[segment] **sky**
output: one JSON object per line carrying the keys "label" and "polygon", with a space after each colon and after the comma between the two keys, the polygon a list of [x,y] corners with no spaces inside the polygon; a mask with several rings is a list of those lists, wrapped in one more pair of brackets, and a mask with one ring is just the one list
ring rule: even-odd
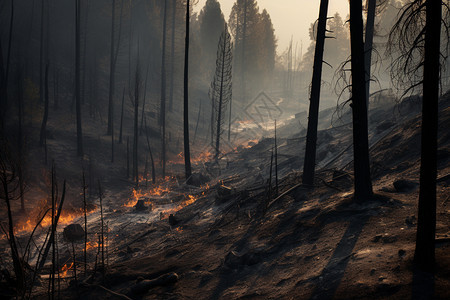
{"label": "sky", "polygon": [[[260,12],[265,8],[271,17],[272,21],[278,41],[278,55],[287,49],[292,36],[294,43],[294,47],[296,43],[299,50],[302,43],[304,52],[310,43],[309,36],[309,30],[310,24],[314,22],[318,17],[320,0],[257,0]],[[348,4],[348,0],[335,0],[329,2],[328,11],[328,15],[332,16],[335,12],[339,12],[343,19],[347,16],[349,11]],[[222,12],[224,13],[225,19],[227,22],[235,0],[218,0],[221,5]],[[200,11],[207,0],[199,0],[198,4],[194,8],[195,11]]]}

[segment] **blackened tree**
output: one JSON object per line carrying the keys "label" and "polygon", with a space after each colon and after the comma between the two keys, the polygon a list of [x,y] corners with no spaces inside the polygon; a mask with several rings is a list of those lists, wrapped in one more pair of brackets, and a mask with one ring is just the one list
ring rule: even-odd
{"label": "blackened tree", "polygon": [[225,25],[219,41],[217,53],[216,68],[213,80],[211,84],[210,95],[212,103],[213,101],[215,124],[214,132],[216,140],[215,145],[215,159],[218,159],[220,152],[220,141],[223,130],[223,126],[225,118],[225,114],[226,108],[232,97],[232,46],[231,37],[228,31],[227,25]]}
{"label": "blackened tree", "polygon": [[312,186],[314,181],[315,163],[316,154],[317,136],[318,117],[321,81],[323,56],[326,35],[326,27],[328,4],[328,0],[321,0],[319,14],[319,18],[317,38],[314,60],[313,74],[311,91],[309,112],[308,119],[308,124],[305,155],[303,174],[303,184]]}
{"label": "blackened tree", "polygon": [[187,181],[191,176],[190,148],[189,141],[189,118],[188,120],[189,112],[188,108],[189,98],[188,88],[189,78],[189,36],[190,14],[190,0],[187,0],[186,5],[186,23],[185,50],[184,73],[184,95],[183,116],[184,138],[184,147],[185,169],[185,177]]}
{"label": "blackened tree", "polygon": [[353,139],[354,161],[354,175],[355,179],[354,188],[355,189],[354,196],[356,201],[364,201],[369,199],[373,195],[370,173],[368,135],[368,125],[367,110],[364,56],[363,27],[362,10],[362,0],[350,0],[350,31],[351,53],[351,76],[352,80],[351,85],[351,102],[353,121]]}
{"label": "blackened tree", "polygon": [[[449,46],[449,1],[414,0],[403,7],[399,14],[399,18],[390,32],[388,48],[389,52],[401,54],[394,61],[391,67],[391,77],[405,89],[404,95],[422,87],[423,96],[422,109],[420,185],[417,233],[414,261],[419,268],[426,271],[433,271],[435,263],[436,200],[437,150],[438,112],[440,69],[444,62],[442,58],[448,57]],[[447,52],[441,54],[441,39],[448,47],[443,47]],[[441,33],[441,23],[444,27],[444,34]]]}

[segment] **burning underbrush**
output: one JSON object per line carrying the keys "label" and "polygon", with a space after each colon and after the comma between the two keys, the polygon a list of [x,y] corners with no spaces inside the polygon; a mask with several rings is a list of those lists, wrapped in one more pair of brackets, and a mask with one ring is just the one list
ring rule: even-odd
{"label": "burning underbrush", "polygon": [[166,219],[170,214],[174,214],[183,208],[193,203],[205,195],[206,191],[211,187],[207,184],[195,189],[184,184],[181,184],[177,177],[173,176],[172,177],[168,177],[163,181],[159,182],[156,186],[133,188],[130,196],[123,205],[123,207],[133,208],[137,208],[139,202],[139,205],[143,205],[151,211],[159,213],[159,220]]}
{"label": "burning underbrush", "polygon": [[[15,235],[24,235],[32,233],[36,229],[43,228],[47,228],[52,225],[51,208],[45,208],[41,211],[36,213],[31,212],[31,213],[24,216],[17,221],[15,227]],[[77,219],[84,215],[84,210],[81,208],[77,209],[73,208],[63,209],[58,219],[58,226],[62,227],[73,223]],[[95,211],[95,206],[86,212],[88,215]],[[55,213],[56,215],[57,206],[55,209]]]}

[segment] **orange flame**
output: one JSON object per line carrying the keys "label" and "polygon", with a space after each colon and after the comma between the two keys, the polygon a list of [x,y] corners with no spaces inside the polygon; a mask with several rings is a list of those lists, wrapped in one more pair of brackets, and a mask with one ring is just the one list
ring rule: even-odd
{"label": "orange flame", "polygon": [[67,275],[68,271],[72,269],[74,264],[73,261],[70,265],[70,266],[66,264],[64,264],[64,265],[61,269],[60,277],[64,278],[68,276]]}

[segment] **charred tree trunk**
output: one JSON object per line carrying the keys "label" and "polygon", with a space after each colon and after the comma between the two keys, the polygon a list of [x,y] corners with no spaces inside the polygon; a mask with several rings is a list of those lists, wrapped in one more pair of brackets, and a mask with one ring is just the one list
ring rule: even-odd
{"label": "charred tree trunk", "polygon": [[438,115],[440,52],[441,16],[442,12],[441,1],[426,0],[425,46],[423,77],[422,129],[421,142],[420,192],[419,193],[419,203],[417,233],[414,261],[422,270],[430,271],[434,270],[435,258],[436,205],[437,150]]}
{"label": "charred tree trunk", "polygon": [[246,61],[245,57],[247,37],[246,35],[247,27],[247,0],[244,0],[244,18],[243,22],[242,43],[242,55],[241,59],[242,77],[242,103],[246,103]]}
{"label": "charred tree trunk", "polygon": [[170,78],[169,100],[169,111],[172,112],[173,108],[174,83],[174,77],[175,55],[175,42],[176,10],[176,0],[172,0],[172,27],[171,44],[171,48],[170,59],[171,63]]}
{"label": "charred tree trunk", "polygon": [[4,120],[6,113],[6,108],[7,104],[6,93],[5,70],[3,60],[3,54],[1,40],[0,38],[0,133],[2,133],[4,126]]}
{"label": "charred tree trunk", "polygon": [[8,86],[9,71],[11,62],[11,56],[12,36],[13,32],[14,16],[14,2],[15,1],[11,0],[11,9],[10,26],[9,30],[8,47],[6,64],[5,79],[5,95],[4,93],[5,99],[5,109],[7,108],[8,102],[7,100],[8,96],[7,92]]}
{"label": "charred tree trunk", "polygon": [[24,167],[25,163],[24,162],[25,158],[24,156],[23,119],[24,100],[23,95],[23,79],[22,70],[19,68],[17,77],[18,97],[18,127],[18,155],[19,159],[18,166],[19,188],[21,207],[22,212],[25,212],[24,195],[25,191],[24,180]]}
{"label": "charred tree trunk", "polygon": [[366,85],[366,93],[367,109],[369,109],[370,84],[371,76],[371,60],[373,44],[374,26],[376,6],[376,0],[368,0],[367,9],[367,17],[365,33],[364,51],[365,67],[366,77],[365,75]]}
{"label": "charred tree trunk", "polygon": [[40,135],[40,139],[39,143],[41,147],[43,147],[46,141],[46,127],[48,118],[49,108],[48,86],[48,72],[49,64],[47,63],[45,70],[45,83],[44,110],[44,114],[41,126]]}
{"label": "charred tree trunk", "polygon": [[162,178],[165,179],[166,165],[166,123],[165,125],[166,113],[166,64],[165,60],[166,50],[166,32],[167,10],[167,1],[164,1],[164,10],[163,25],[162,48],[161,85],[161,94],[160,111],[160,115],[159,119],[161,128],[161,143],[162,147],[161,151],[162,169]]}
{"label": "charred tree trunk", "polygon": [[144,129],[144,119],[145,107],[146,99],[147,85],[149,69],[149,64],[147,64],[147,68],[145,80],[144,87],[143,103],[142,105],[141,122],[140,129],[140,133],[141,135]]}
{"label": "charred tree trunk", "polygon": [[119,144],[122,144],[123,140],[123,126],[124,108],[124,103],[125,91],[125,87],[123,90],[122,102],[121,109],[120,130],[119,133]]}
{"label": "charred tree trunk", "polygon": [[44,103],[44,74],[43,76],[44,70],[44,1],[46,0],[41,0],[41,16],[40,37],[40,48],[39,69],[39,78],[40,82],[39,89],[40,101]]}
{"label": "charred tree trunk", "polygon": [[76,106],[76,112],[77,134],[77,156],[83,156],[83,145],[82,134],[81,113],[81,106],[80,83],[80,34],[81,36],[80,27],[80,15],[81,11],[80,2],[82,0],[75,0],[76,8],[76,59],[75,84]]}
{"label": "charred tree trunk", "polygon": [[353,118],[353,144],[354,154],[355,200],[360,201],[368,200],[372,195],[372,186],[370,172],[368,138],[368,123],[367,112],[366,91],[364,59],[363,25],[362,14],[362,0],[350,0],[350,30],[351,52],[352,94],[352,105],[351,103]]}
{"label": "charred tree trunk", "polygon": [[111,29],[111,33],[110,56],[110,68],[109,85],[108,116],[108,120],[107,135],[112,134],[112,123],[114,104],[113,102],[114,92],[115,77],[114,76],[115,72],[114,59],[114,48],[115,42],[114,38],[115,34],[115,12],[116,0],[112,0],[112,8]]}
{"label": "charred tree trunk", "polygon": [[313,74],[311,92],[309,111],[305,154],[303,174],[303,178],[302,180],[303,184],[313,186],[314,181],[317,139],[317,130],[321,82],[322,68],[325,39],[328,3],[328,0],[321,0],[319,15],[318,30],[317,34],[313,70]]}
{"label": "charred tree trunk", "polygon": [[88,23],[89,4],[89,0],[86,0],[85,18],[84,23],[84,29],[85,35],[84,33],[83,53],[83,62],[82,87],[82,99],[81,101],[83,105],[85,103],[86,91],[86,62],[87,54],[86,56],[87,43]]}
{"label": "charred tree trunk", "polygon": [[213,114],[215,118],[216,127],[215,158],[217,160],[220,153],[220,141],[223,129],[225,110],[232,97],[232,52],[231,37],[229,33],[226,24],[224,30],[220,37],[217,53],[216,68],[213,80],[211,86],[210,94],[215,110]]}
{"label": "charred tree trunk", "polygon": [[154,160],[152,152],[150,145],[149,137],[148,134],[148,130],[147,125],[145,120],[146,136],[147,144],[150,157],[151,161],[152,175],[152,183],[155,184],[156,182],[156,173]]}
{"label": "charred tree trunk", "polygon": [[190,5],[190,0],[187,0],[186,9],[186,25],[185,48],[184,75],[184,103],[183,107],[184,115],[183,113],[184,127],[184,147],[185,169],[185,177],[187,181],[191,176],[190,146],[189,143],[189,112],[188,107],[189,97],[188,93],[189,71],[188,69],[189,65],[189,41],[190,9],[189,11]]}
{"label": "charred tree trunk", "polygon": [[139,65],[138,63],[136,67],[135,90],[134,113],[134,128],[133,151],[133,180],[135,181],[136,187],[138,184],[138,179],[139,181],[138,174],[138,124],[139,102],[139,94],[140,76],[140,72]]}

